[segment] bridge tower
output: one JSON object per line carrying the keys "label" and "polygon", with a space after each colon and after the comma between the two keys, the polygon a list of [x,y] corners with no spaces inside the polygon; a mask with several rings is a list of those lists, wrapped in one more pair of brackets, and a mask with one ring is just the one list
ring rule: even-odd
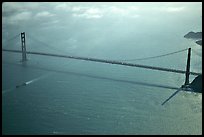
{"label": "bridge tower", "polygon": [[27,60],[26,53],[26,49],[25,36],[25,32],[23,32],[21,33],[21,37],[22,51],[22,62],[26,61]]}
{"label": "bridge tower", "polygon": [[185,76],[186,74],[185,82],[183,86],[188,86],[189,85],[189,81],[190,69],[190,62],[191,52],[191,48],[188,49],[188,53],[187,62],[186,71]]}

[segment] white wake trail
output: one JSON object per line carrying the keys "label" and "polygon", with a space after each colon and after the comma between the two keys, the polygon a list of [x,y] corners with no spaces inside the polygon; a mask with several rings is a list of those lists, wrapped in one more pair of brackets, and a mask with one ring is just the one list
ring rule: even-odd
{"label": "white wake trail", "polygon": [[19,85],[18,84],[15,88],[5,89],[7,90],[2,90],[2,94],[4,94],[12,91],[16,89],[17,88],[21,88],[19,87],[25,86],[37,81],[50,75],[54,73],[49,73],[47,74],[46,74],[37,78],[31,80],[23,83]]}
{"label": "white wake trail", "polygon": [[49,73],[45,75],[39,77],[26,82],[24,83],[27,85],[37,81],[48,76],[52,74],[53,73]]}

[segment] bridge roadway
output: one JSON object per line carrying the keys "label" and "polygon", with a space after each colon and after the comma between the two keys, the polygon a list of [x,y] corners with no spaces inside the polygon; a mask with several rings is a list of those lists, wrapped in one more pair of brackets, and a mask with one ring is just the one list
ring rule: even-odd
{"label": "bridge roadway", "polygon": [[[81,60],[97,62],[103,63],[114,64],[127,66],[143,68],[155,70],[170,72],[179,73],[185,74],[186,72],[186,71],[174,69],[164,68],[152,66],[143,65],[139,64],[135,64],[124,62],[116,61],[112,60],[108,60],[93,58],[83,57],[75,56],[63,55],[48,53],[36,52],[26,51],[26,54],[33,54],[38,55],[51,56],[56,57],[67,58]],[[23,52],[19,50],[14,50],[2,49],[2,51],[10,52],[21,53]],[[201,75],[201,73],[194,72],[190,72],[191,75]]]}

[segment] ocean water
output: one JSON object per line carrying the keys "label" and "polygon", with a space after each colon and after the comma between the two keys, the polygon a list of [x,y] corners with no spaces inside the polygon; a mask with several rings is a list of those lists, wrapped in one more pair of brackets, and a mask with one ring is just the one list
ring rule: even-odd
{"label": "ocean water", "polygon": [[[202,134],[202,94],[196,94],[188,92],[180,92],[164,105],[160,105],[183,84],[185,79],[185,75],[175,73],[116,65],[67,59],[34,55],[28,55],[28,61],[24,63],[20,62],[21,58],[21,54],[2,51],[2,134],[28,134],[64,134],[116,134],[120,135],[131,134],[141,135],[170,134],[177,135]],[[184,25],[178,20],[173,20],[168,24],[160,18],[156,18],[152,23],[145,22],[135,19],[128,19],[123,17],[100,20],[94,20],[90,21],[77,19],[72,19],[65,28],[61,23],[57,28],[50,29],[40,26],[43,29],[35,29],[28,27],[21,27],[16,30],[24,29],[26,33],[26,42],[28,51],[36,51],[90,57],[104,59],[119,60],[139,58],[159,55],[191,47],[196,53],[192,51],[191,62],[191,71],[202,73],[202,47],[193,42],[182,37],[193,28],[198,29],[190,23]],[[130,62],[135,63],[161,67],[186,70],[187,51],[161,58],[142,61]],[[32,36],[41,41],[53,47],[57,50],[41,45],[30,39]],[[12,43],[10,49],[20,49],[20,40]],[[25,82],[28,82],[27,86],[15,87]],[[190,76],[190,82],[196,77]],[[7,29],[14,32],[14,27]],[[73,28],[78,29],[73,31]]]}
{"label": "ocean water", "polygon": [[[154,86],[143,85],[139,83],[162,85],[176,88],[183,84],[185,76],[181,74],[176,74],[144,69],[97,63],[56,58],[29,55],[30,58],[27,63],[23,64],[19,61],[22,55],[13,53],[3,53],[2,74],[3,74],[2,81],[3,86],[2,89],[2,106],[3,134],[201,134],[202,130],[202,94],[190,94],[182,92],[178,94],[162,107],[161,103],[166,99],[176,90],[174,89],[162,88]],[[26,86],[16,89],[15,86],[27,81],[37,79],[38,79]],[[6,57],[13,57],[7,60]]]}

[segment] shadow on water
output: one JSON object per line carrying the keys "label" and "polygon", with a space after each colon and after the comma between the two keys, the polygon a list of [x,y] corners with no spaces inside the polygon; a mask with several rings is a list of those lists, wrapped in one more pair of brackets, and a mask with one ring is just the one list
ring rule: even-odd
{"label": "shadow on water", "polygon": [[180,88],[175,92],[168,98],[160,105],[163,105],[167,102],[173,97],[180,91],[183,89],[181,88]]}
{"label": "shadow on water", "polygon": [[[156,84],[144,82],[137,81],[133,81],[127,80],[117,79],[106,77],[99,76],[86,74],[82,73],[73,72],[60,70],[56,70],[48,68],[41,67],[37,66],[26,65],[26,67],[29,67],[29,69],[37,69],[41,70],[54,72],[59,73],[67,74],[72,75],[82,76],[92,78],[99,79],[108,80],[116,82],[120,82],[124,83],[135,84],[145,86],[147,86],[160,88],[171,89],[176,90],[180,89],[178,87],[174,87],[165,85]],[[24,65],[20,64],[17,64],[9,62],[2,61],[3,64],[7,64],[21,67],[25,67]]]}

